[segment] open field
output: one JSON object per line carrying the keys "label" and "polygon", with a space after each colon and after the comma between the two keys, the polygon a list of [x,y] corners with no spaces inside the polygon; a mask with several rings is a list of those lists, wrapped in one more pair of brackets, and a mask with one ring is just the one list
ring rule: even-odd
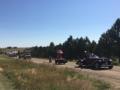
{"label": "open field", "polygon": [[0,56],[0,67],[3,69],[1,73],[3,75],[11,81],[15,89],[22,90],[108,90],[110,87],[110,85],[102,81],[90,78],[87,74],[84,74],[84,75],[77,72],[76,71],[64,68],[59,69],[54,66],[55,65],[40,64],[36,64],[31,62],[21,61],[10,58],[4,56]]}
{"label": "open field", "polygon": [[14,89],[11,82],[3,75],[0,73],[0,90],[14,90]]}
{"label": "open field", "polygon": [[[120,90],[120,67],[116,66],[114,66],[114,68],[110,70],[97,70],[85,69],[75,68],[77,67],[75,63],[76,62],[68,62],[67,64],[63,65],[58,65],[55,67],[62,68],[69,68],[74,70],[80,73],[88,74],[89,76],[100,80],[103,80],[111,84],[113,89],[111,90]],[[48,60],[44,59],[40,59],[34,58],[31,60],[36,63],[41,63],[48,64]],[[54,61],[53,63],[50,65],[54,65]]]}

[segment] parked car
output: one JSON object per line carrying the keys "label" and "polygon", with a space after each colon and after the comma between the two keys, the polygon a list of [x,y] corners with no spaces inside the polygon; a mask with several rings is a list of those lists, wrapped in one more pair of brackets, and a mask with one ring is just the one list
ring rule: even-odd
{"label": "parked car", "polygon": [[96,69],[105,68],[112,69],[113,67],[112,60],[104,57],[101,58],[94,54],[88,54],[90,55],[85,55],[87,56],[82,59],[79,59],[76,64],[80,65],[79,66],[79,67],[84,68],[89,68]]}
{"label": "parked car", "polygon": [[22,51],[24,52],[19,52],[19,53],[18,56],[19,54],[19,59],[31,59],[32,58],[31,55],[31,51],[26,49],[27,50]]}

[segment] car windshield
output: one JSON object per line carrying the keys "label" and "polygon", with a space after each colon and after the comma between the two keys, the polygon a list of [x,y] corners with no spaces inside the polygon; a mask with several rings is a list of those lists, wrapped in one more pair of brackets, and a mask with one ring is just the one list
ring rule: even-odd
{"label": "car windshield", "polygon": [[92,54],[89,55],[89,58],[100,58],[98,56],[92,53]]}

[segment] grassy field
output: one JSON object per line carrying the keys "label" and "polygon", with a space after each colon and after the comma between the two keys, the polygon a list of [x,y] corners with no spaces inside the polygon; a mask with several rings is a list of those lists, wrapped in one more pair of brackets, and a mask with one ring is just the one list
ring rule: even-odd
{"label": "grassy field", "polygon": [[11,81],[10,83],[10,79],[9,81],[5,76],[0,73],[0,90],[14,90],[14,88]]}
{"label": "grassy field", "polygon": [[1,68],[4,70],[0,73],[6,77],[7,77],[7,79],[11,81],[15,89],[20,90],[108,90],[110,87],[110,85],[104,82],[97,80],[92,79],[85,75],[83,75],[72,70],[66,69],[58,69],[53,66],[37,64],[33,64],[32,62],[28,62],[24,61],[15,60],[11,58],[4,56],[0,56],[0,68]]}

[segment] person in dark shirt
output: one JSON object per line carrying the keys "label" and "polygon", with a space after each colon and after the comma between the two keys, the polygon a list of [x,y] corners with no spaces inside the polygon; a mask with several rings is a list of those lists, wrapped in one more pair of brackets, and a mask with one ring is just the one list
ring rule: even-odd
{"label": "person in dark shirt", "polygon": [[53,57],[49,56],[49,63],[52,63],[52,58]]}

